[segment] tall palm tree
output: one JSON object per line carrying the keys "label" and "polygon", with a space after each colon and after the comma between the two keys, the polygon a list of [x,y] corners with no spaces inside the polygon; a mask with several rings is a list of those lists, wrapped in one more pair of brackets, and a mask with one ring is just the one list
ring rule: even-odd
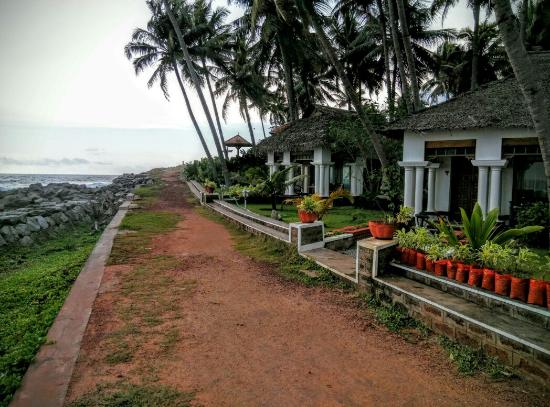
{"label": "tall palm tree", "polygon": [[[204,151],[212,169],[214,177],[216,174],[216,168],[202,132],[197,122],[182,79],[180,75],[178,66],[176,60],[176,48],[172,36],[172,32],[158,20],[152,19],[147,23],[147,29],[137,28],[131,36],[131,41],[125,46],[124,50],[126,57],[132,61],[136,74],[140,74],[147,69],[154,68],[153,72],[147,83],[149,88],[158,83],[165,97],[169,100],[167,73],[174,72],[177,78],[179,86],[185,101],[188,113],[192,121]],[[158,13],[158,5],[153,1],[148,1],[147,5],[154,16]]]}
{"label": "tall palm tree", "polygon": [[547,183],[547,192],[549,208],[550,210],[550,101],[545,99],[542,87],[541,73],[536,65],[532,63],[519,33],[518,21],[512,11],[511,5],[509,0],[494,0],[494,7],[500,33],[508,56],[534,124],[541,151]]}
{"label": "tall palm tree", "polygon": [[190,54],[188,48],[177,20],[174,14],[174,11],[181,13],[187,12],[185,9],[186,3],[178,1],[174,10],[170,7],[168,0],[162,0],[164,6],[164,10],[168,16],[174,30],[181,50],[183,54],[183,60],[184,60],[192,82],[199,97],[200,102],[204,112],[213,137],[221,164],[225,184],[230,186],[230,179],[220,142],[219,141],[216,129],[202,90],[201,82],[197,74]]}

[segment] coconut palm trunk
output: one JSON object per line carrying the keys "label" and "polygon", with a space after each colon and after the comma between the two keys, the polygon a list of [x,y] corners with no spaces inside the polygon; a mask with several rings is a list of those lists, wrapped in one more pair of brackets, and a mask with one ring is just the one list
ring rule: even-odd
{"label": "coconut palm trunk", "polygon": [[472,53],[471,90],[477,89],[478,85],[479,59],[479,30],[480,10],[481,6],[480,4],[480,0],[474,0],[473,6],[473,11],[474,23],[473,32]]}
{"label": "coconut palm trunk", "polygon": [[294,85],[293,72],[292,62],[287,49],[280,42],[279,46],[281,53],[283,64],[283,68],[287,98],[287,100],[289,111],[289,121],[295,121],[298,117]]}
{"label": "coconut palm trunk", "polygon": [[[359,117],[361,123],[371,141],[380,162],[383,170],[387,167],[388,161],[383,146],[380,135],[374,129],[360,102],[358,97],[341,63],[338,59],[334,50],[321,24],[317,15],[313,12],[308,12],[311,24],[320,43],[323,52],[336,70],[338,77],[341,81],[347,95],[350,99],[353,106]],[[358,139],[358,144],[364,157],[368,157],[368,150],[362,142]]]}
{"label": "coconut palm trunk", "polygon": [[396,0],[399,20],[403,38],[403,45],[407,61],[409,75],[411,82],[411,90],[413,98],[413,107],[415,111],[419,110],[421,107],[421,103],[419,94],[418,77],[417,79],[416,65],[412,49],[411,40],[407,20],[404,0]]}
{"label": "coconut palm trunk", "polygon": [[241,104],[243,107],[244,112],[250,135],[252,145],[254,146],[256,145],[255,138],[252,126],[251,125],[250,117],[248,108],[246,98],[242,98],[244,99],[242,103]]}
{"label": "coconut palm trunk", "polygon": [[411,103],[410,93],[404,63],[398,32],[394,5],[393,2],[395,0],[387,0],[389,17],[393,42],[394,53],[400,75],[401,88],[402,92],[402,96],[405,101],[407,111],[410,115],[413,111]]}
{"label": "coconut palm trunk", "polygon": [[170,21],[176,34],[189,73],[191,77],[191,80],[194,85],[204,112],[214,140],[221,166],[225,184],[228,186],[230,185],[230,179],[223,153],[219,140],[217,136],[217,132],[202,90],[200,81],[194,68],[192,60],[180,29],[176,20],[170,8],[167,0],[162,0]]}
{"label": "coconut palm trunk", "polygon": [[227,161],[229,159],[228,154],[227,147],[226,147],[223,133],[218,111],[216,101],[211,84],[210,75],[207,69],[206,64],[204,59],[202,59],[202,66],[205,72],[205,74],[207,85],[209,91],[212,104],[218,129],[218,134],[223,151],[224,157]]}
{"label": "coconut palm trunk", "polygon": [[263,117],[260,113],[260,118],[262,129],[264,139],[266,139],[266,134],[264,124]]}
{"label": "coconut palm trunk", "polygon": [[532,64],[524,44],[519,33],[519,28],[509,0],[494,0],[494,8],[499,29],[509,60],[526,102],[530,114],[534,124],[535,130],[539,143],[545,171],[549,209],[550,211],[550,101],[546,99],[543,93],[540,69],[537,65]]}
{"label": "coconut palm trunk", "polygon": [[179,68],[175,59],[172,61],[172,65],[177,78],[177,80],[184,98],[188,113],[191,119],[201,143],[208,160],[213,172],[213,176],[217,177],[217,173],[215,165],[212,157],[205,140],[200,127],[197,122],[185,89],[185,87],[179,72]]}
{"label": "coconut palm trunk", "polygon": [[387,99],[389,115],[391,119],[393,117],[394,105],[394,101],[391,89],[392,88],[391,81],[391,76],[389,56],[389,50],[387,40],[387,34],[386,19],[384,10],[382,0],[376,0],[379,11],[379,18],[381,35],[382,39],[383,53],[385,69],[386,85],[388,96],[388,101]]}

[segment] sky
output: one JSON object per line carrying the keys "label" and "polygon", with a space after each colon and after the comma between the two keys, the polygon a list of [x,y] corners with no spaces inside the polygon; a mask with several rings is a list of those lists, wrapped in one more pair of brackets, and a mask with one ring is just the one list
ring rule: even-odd
{"label": "sky", "polygon": [[[131,64],[124,55],[123,48],[135,28],[145,26],[149,16],[144,0],[0,0],[0,173],[37,174],[115,174],[144,171],[154,167],[175,165],[198,158],[204,155],[175,80],[169,84],[171,98],[167,101],[158,87],[147,88],[147,73],[136,76]],[[238,133],[249,139],[247,128],[236,106],[232,105],[228,111],[227,122],[223,123],[224,137],[228,138]],[[462,3],[450,11],[444,26],[458,28],[471,24],[471,12]],[[210,136],[202,109],[196,108],[195,113],[205,136]],[[243,13],[235,6],[227,6],[226,0],[214,0],[215,5],[229,7],[233,19]],[[257,141],[263,137],[258,116],[253,114],[252,120]],[[193,107],[199,106],[198,97],[192,92],[191,101]],[[209,149],[214,153],[215,149],[212,142]]]}

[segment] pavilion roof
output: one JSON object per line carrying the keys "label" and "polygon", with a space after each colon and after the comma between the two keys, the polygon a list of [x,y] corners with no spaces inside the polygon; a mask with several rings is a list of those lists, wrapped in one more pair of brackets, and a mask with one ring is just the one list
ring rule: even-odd
{"label": "pavilion roof", "polygon": [[252,144],[238,134],[226,140],[225,141],[225,145],[229,147],[250,147],[253,145]]}

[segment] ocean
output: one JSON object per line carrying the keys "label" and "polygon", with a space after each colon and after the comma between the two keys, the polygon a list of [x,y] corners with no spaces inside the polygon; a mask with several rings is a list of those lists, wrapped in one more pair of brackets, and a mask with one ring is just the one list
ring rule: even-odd
{"label": "ocean", "polygon": [[88,187],[93,188],[101,187],[110,184],[117,175],[104,175],[70,174],[0,174],[0,191],[8,190],[27,187],[32,184],[38,183],[45,185],[52,183],[61,183],[82,184]]}

